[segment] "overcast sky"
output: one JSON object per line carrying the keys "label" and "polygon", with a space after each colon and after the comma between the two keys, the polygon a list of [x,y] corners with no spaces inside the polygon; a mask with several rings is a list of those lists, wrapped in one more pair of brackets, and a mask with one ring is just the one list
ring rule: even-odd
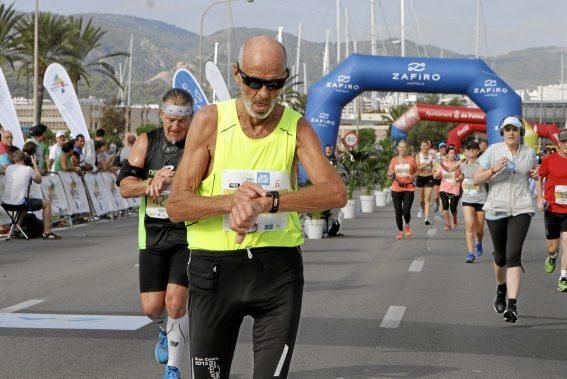
{"label": "overcast sky", "polygon": [[[531,47],[548,46],[567,46],[567,0],[482,0],[482,14],[480,55],[491,56]],[[421,43],[434,45],[464,54],[475,54],[477,0],[406,0],[406,39]],[[325,29],[330,29],[332,42],[336,40],[336,13],[335,0],[256,0],[252,3],[242,0],[232,0],[233,22],[234,26],[259,27],[277,31],[278,26],[283,26],[285,32],[297,35],[298,23],[302,22],[302,37],[312,41],[325,41]],[[215,1],[205,0],[39,0],[40,10],[64,14],[95,12],[131,15],[163,21],[199,34],[201,18],[204,11]],[[379,34],[385,38],[400,38],[400,0],[375,0],[376,18]],[[368,40],[370,36],[370,0],[341,0],[341,6],[348,9],[352,39]],[[227,1],[213,6],[207,14],[202,28],[205,36],[227,27],[228,23]],[[33,11],[35,0],[15,0],[15,9],[23,11]],[[341,17],[341,28],[344,28],[344,13]]]}

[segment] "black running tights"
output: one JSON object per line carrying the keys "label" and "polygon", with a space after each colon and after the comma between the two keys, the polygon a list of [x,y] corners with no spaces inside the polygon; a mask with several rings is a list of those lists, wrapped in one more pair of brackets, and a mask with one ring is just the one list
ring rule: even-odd
{"label": "black running tights", "polygon": [[519,214],[521,215],[512,216],[496,220],[486,220],[490,233],[494,248],[494,261],[497,266],[502,267],[521,267],[521,256],[523,244],[530,226],[531,218],[530,214]]}
{"label": "black running tights", "polygon": [[399,231],[403,231],[403,220],[407,224],[409,224],[411,217],[411,208],[413,203],[414,197],[414,191],[399,191],[401,192],[392,191],[391,193],[393,205],[394,205],[396,223]]}

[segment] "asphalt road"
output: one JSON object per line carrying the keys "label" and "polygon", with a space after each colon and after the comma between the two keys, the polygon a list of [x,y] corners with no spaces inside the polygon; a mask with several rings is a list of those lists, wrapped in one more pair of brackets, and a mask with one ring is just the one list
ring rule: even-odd
{"label": "asphalt road", "polygon": [[[518,325],[508,324],[491,309],[495,288],[490,256],[491,248],[488,233],[485,239],[485,254],[474,264],[465,264],[464,230],[462,225],[450,232],[443,232],[441,221],[427,228],[414,216],[414,236],[402,241],[394,241],[395,229],[392,208],[388,207],[344,222],[343,237],[316,241],[308,240],[304,246],[305,286],[302,319],[289,378],[367,378],[390,377],[475,378],[563,378],[567,376],[567,294],[556,292],[557,275],[543,272],[544,248],[543,220],[540,214],[534,217],[524,248],[525,274],[518,306],[520,318]],[[158,329],[141,318],[139,306],[135,217],[59,231],[64,238],[59,241],[0,241],[0,378],[160,378],[164,369],[154,361],[153,351]],[[251,320],[246,320],[241,330],[231,377],[252,378]],[[132,327],[134,320],[144,325],[133,330],[77,329],[91,323],[122,329],[122,319]],[[60,319],[64,329],[49,328],[54,319]],[[18,318],[17,328],[6,323],[8,317]],[[186,364],[181,373],[188,378],[188,368]]]}

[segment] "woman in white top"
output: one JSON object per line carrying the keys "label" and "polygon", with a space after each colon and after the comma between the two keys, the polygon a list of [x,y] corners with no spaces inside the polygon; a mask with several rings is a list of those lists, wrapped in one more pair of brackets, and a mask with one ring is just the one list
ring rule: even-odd
{"label": "woman in white top", "polygon": [[490,145],[478,161],[480,166],[473,175],[474,186],[489,182],[490,184],[487,199],[483,208],[486,214],[486,218],[494,249],[494,269],[496,280],[498,285],[494,302],[494,308],[497,313],[504,313],[505,321],[513,323],[518,320],[517,301],[519,294],[522,270],[521,255],[524,241],[530,225],[531,218],[534,213],[533,200],[529,185],[529,177],[537,178],[535,150],[519,143],[525,131],[523,121],[518,116],[511,116],[503,119],[499,127],[503,142]]}

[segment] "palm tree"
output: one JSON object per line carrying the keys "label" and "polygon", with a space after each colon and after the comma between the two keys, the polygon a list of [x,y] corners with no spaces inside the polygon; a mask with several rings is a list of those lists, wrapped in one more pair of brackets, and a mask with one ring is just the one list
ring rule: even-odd
{"label": "palm tree", "polygon": [[302,114],[302,116],[305,112],[307,101],[307,96],[293,89],[295,88],[293,87],[303,84],[303,81],[297,80],[297,74],[289,79],[284,88],[281,94],[281,103]]}
{"label": "palm tree", "polygon": [[[67,21],[65,17],[48,13],[40,13],[39,18],[38,80],[38,97],[35,102],[37,118],[34,122],[36,124],[40,123],[42,106],[44,94],[43,80],[47,67],[52,63],[59,62],[72,53],[69,49],[65,41],[70,30]],[[33,67],[34,51],[34,28],[35,22],[33,14],[24,17],[20,19],[16,26],[16,30],[19,36],[16,39],[18,52],[22,57],[23,64],[18,71],[18,77],[33,75],[31,68]]]}
{"label": "palm tree", "polygon": [[16,53],[16,46],[17,48],[16,37],[17,33],[15,28],[22,15],[16,15],[13,8],[13,3],[7,7],[2,3],[0,3],[0,63],[5,61],[9,62],[13,69],[14,66],[14,60]]}
{"label": "palm tree", "polygon": [[128,56],[127,52],[114,52],[107,54],[99,54],[95,50],[101,46],[100,42],[102,37],[107,33],[100,27],[95,27],[92,23],[92,19],[89,19],[83,28],[83,17],[77,18],[70,17],[68,24],[71,31],[67,36],[66,42],[73,53],[63,59],[62,65],[66,67],[73,85],[78,92],[78,82],[83,79],[89,87],[90,85],[88,72],[90,71],[99,73],[109,78],[115,83],[120,86],[119,80],[116,76],[115,70],[108,61],[111,58],[121,56]]}

